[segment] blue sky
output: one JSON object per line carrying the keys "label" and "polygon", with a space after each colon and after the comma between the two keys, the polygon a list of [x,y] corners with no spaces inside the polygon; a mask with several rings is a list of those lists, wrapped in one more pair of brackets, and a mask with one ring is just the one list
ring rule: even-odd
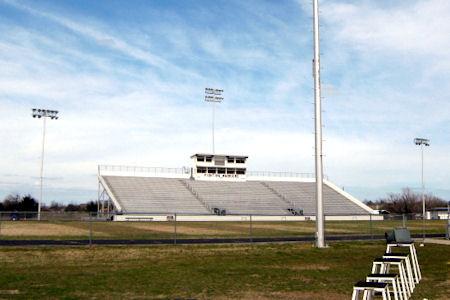
{"label": "blue sky", "polygon": [[[60,110],[61,119],[48,122],[45,170],[45,201],[79,202],[96,198],[96,172],[98,164],[120,164],[177,167],[189,165],[189,155],[211,150],[210,129],[211,108],[203,100],[204,87],[224,88],[225,101],[217,109],[216,152],[250,155],[249,167],[254,170],[313,172],[313,123],[311,2],[305,1],[25,1],[0,0],[0,138],[3,142],[0,151],[0,199],[10,193],[31,193],[37,197],[42,123],[30,116],[32,106]],[[411,141],[418,136],[430,138],[432,143],[425,153],[425,175],[428,191],[450,200],[450,103],[450,18],[450,2],[443,0],[417,1],[322,1],[321,5],[322,78],[324,94],[324,133],[325,173],[337,184],[361,199],[375,199],[405,187],[417,188],[420,184],[419,150]]]}

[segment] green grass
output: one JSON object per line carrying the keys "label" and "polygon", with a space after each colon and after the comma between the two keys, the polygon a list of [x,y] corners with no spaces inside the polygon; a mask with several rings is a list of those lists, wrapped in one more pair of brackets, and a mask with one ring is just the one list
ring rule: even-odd
{"label": "green grass", "polygon": [[[135,239],[174,238],[175,222],[97,222],[69,221],[14,221],[2,221],[0,225],[0,239],[88,239],[91,227],[93,239]],[[312,236],[315,231],[315,223],[311,221],[279,221],[275,222],[253,222],[250,229],[250,222],[177,222],[177,237],[182,238],[196,238],[201,237],[205,238],[224,237],[250,237],[250,231],[253,237]],[[326,221],[326,234],[331,235],[374,234],[381,234],[393,228],[403,226],[400,220],[395,221],[387,220],[385,221],[339,221]],[[445,220],[430,220],[425,223],[425,233],[445,233]],[[413,234],[422,234],[422,220],[409,220],[406,224]]]}
{"label": "green grass", "polygon": [[[183,246],[123,247],[114,247],[72,248],[68,247],[0,248],[0,298],[17,299],[78,299],[82,298],[99,299],[168,299],[180,298],[211,299],[345,299],[350,297],[353,284],[364,277],[370,270],[372,260],[384,252],[385,244],[375,243],[337,243],[326,249],[316,249],[307,244],[222,245]],[[418,249],[419,260],[422,267],[423,279],[414,292],[413,299],[446,299],[450,291],[449,277],[450,247],[441,245],[427,245]]]}

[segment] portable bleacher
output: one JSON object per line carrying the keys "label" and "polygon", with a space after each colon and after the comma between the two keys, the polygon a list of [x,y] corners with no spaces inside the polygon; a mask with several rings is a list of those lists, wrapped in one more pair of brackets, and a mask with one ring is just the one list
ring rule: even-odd
{"label": "portable bleacher", "polygon": [[[169,215],[189,215],[191,220],[201,220],[206,216],[215,216],[225,220],[232,215],[277,216],[306,219],[304,216],[314,216],[316,207],[314,194],[315,188],[314,176],[310,174],[279,172],[252,172],[247,170],[247,155],[229,155],[198,153],[191,156],[192,167],[176,168],[156,168],[113,166],[99,166],[99,206],[101,212],[121,213],[117,220],[132,220],[129,216],[134,214]],[[361,215],[367,218],[369,214],[376,214],[373,210],[327,180],[324,180],[324,207],[326,215],[354,219]],[[144,218],[134,216],[133,220],[142,220]],[[155,217],[151,220],[160,220],[167,219]]]}

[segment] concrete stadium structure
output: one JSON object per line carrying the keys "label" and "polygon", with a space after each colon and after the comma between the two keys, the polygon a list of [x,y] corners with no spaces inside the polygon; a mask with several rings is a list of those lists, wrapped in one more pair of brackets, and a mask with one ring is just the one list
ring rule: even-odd
{"label": "concrete stadium structure", "polygon": [[[99,166],[99,208],[100,212],[114,215],[114,220],[125,221],[162,221],[171,220],[175,217],[180,221],[205,221],[216,220],[225,221],[245,220],[251,215],[254,220],[302,220],[315,219],[315,187],[314,174],[279,172],[248,172],[246,166],[247,156],[237,155],[196,154],[191,157],[193,168],[157,168],[114,166]],[[376,212],[329,181],[324,179],[324,198],[326,219],[340,220],[377,218]]]}

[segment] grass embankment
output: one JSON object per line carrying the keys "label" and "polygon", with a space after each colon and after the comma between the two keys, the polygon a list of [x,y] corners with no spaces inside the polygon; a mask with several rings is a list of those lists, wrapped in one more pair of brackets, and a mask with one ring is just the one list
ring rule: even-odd
{"label": "grass embankment", "polygon": [[[0,248],[0,298],[25,299],[59,298],[72,299],[80,298],[101,299],[136,299],[173,298],[217,299],[349,299],[353,284],[370,272],[372,260],[384,252],[385,246],[381,243],[337,243],[326,249],[316,249],[307,244],[226,245],[189,246],[119,247],[67,248]],[[414,293],[413,299],[447,299],[450,292],[449,272],[450,254],[450,247],[441,245],[428,245],[418,249],[419,259],[422,267],[423,279]]]}
{"label": "grass embankment", "polygon": [[[2,221],[0,225],[0,239],[88,239],[90,230],[94,239],[132,239],[173,238],[175,229],[175,222],[97,222],[69,221],[40,221]],[[177,222],[177,237],[182,238],[246,237],[252,236],[257,237],[304,236],[313,236],[315,231],[315,223],[311,221],[279,221],[277,222],[253,222],[250,228],[250,222]],[[326,222],[326,234],[331,235],[372,234],[381,234],[393,228],[402,226],[402,221],[383,221],[330,221]],[[445,233],[445,220],[433,220],[425,223],[425,233]],[[405,223],[414,235],[422,232],[422,221],[416,220]]]}

